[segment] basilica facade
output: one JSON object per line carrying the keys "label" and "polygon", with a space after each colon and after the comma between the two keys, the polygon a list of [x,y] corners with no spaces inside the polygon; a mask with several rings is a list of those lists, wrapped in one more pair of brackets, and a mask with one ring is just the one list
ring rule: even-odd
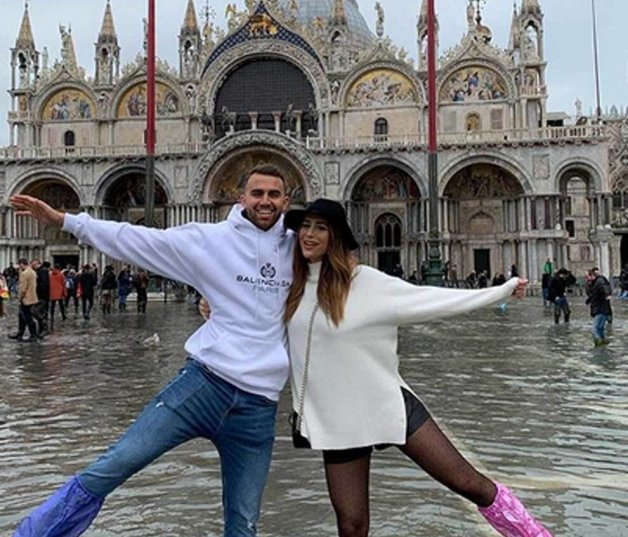
{"label": "basilica facade", "polygon": [[[247,0],[240,11],[234,3],[227,6],[227,29],[218,28],[208,14],[199,22],[194,1],[189,0],[179,35],[179,66],[158,60],[156,91],[157,103],[156,221],[161,228],[194,221],[219,222],[238,198],[238,182],[247,169],[262,162],[273,162],[285,172],[296,206],[324,195],[344,202],[359,242],[362,261],[386,271],[399,263],[409,275],[427,256],[429,205],[427,142],[427,13],[425,1],[418,11],[416,63],[386,35],[385,12],[377,2],[377,27],[369,29],[355,0]],[[620,112],[602,120],[560,118],[548,113],[543,13],[539,0],[525,0],[513,10],[510,42],[503,48],[493,44],[491,30],[483,24],[479,3],[471,0],[466,10],[467,33],[455,47],[438,55],[438,223],[442,255],[464,276],[472,271],[506,272],[513,264],[535,284],[547,257],[578,275],[594,264],[607,274],[617,274],[628,258],[628,126]],[[107,0],[91,76],[77,63],[71,31],[61,27],[62,57],[53,63],[45,50],[37,50],[26,7],[12,55],[10,146],[0,150],[0,267],[21,257],[39,257],[63,264],[95,262],[102,266],[110,260],[67,234],[15,215],[7,200],[15,193],[33,194],[68,212],[86,211],[99,218],[142,223],[144,214],[146,91],[146,53],[139,52],[135,61],[122,67],[113,11]]]}

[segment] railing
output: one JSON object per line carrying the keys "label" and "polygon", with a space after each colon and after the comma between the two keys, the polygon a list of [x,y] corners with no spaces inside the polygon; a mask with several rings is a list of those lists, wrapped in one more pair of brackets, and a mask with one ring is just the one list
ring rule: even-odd
{"label": "railing", "polygon": [[439,144],[444,145],[461,145],[491,143],[504,144],[523,142],[567,141],[586,140],[601,140],[608,134],[604,126],[593,125],[550,127],[512,130],[484,131],[478,131],[459,133],[439,133]]}
{"label": "railing", "polygon": [[[52,159],[71,158],[143,156],[146,152],[145,145],[121,145],[119,146],[85,146],[51,147],[36,147],[24,148],[15,146],[0,148],[0,159]],[[175,154],[204,153],[209,145],[205,143],[173,143],[171,144],[157,144],[156,149],[156,154]]]}
{"label": "railing", "polygon": [[[438,141],[441,146],[488,144],[501,144],[545,142],[552,142],[586,140],[600,140],[607,136],[607,131],[604,126],[594,125],[553,127],[510,130],[460,132],[442,132],[438,134]],[[367,137],[343,138],[306,138],[305,143],[310,150],[329,150],[374,149],[415,146],[423,146],[427,144],[426,134],[415,135],[393,136],[380,135]]]}
{"label": "railing", "polygon": [[405,135],[401,136],[381,135],[365,136],[350,138],[311,138],[309,137],[305,139],[305,144],[308,149],[313,150],[356,149],[371,148],[404,147],[424,145],[426,142],[425,136],[421,135]]}
{"label": "railing", "polygon": [[534,97],[545,96],[547,92],[547,88],[544,84],[543,86],[525,86],[521,88],[521,94],[530,97]]}
{"label": "railing", "polygon": [[[438,141],[441,146],[477,145],[482,144],[500,144],[579,141],[604,139],[608,134],[607,128],[600,125],[584,125],[580,126],[551,127],[513,130],[477,131],[450,133],[440,132]],[[117,146],[34,147],[26,148],[14,146],[0,148],[0,160],[31,159],[64,159],[98,157],[140,157],[145,155],[145,147],[141,145],[123,145]],[[410,134],[408,135],[382,135],[336,138],[332,137],[320,138],[309,137],[302,141],[296,140],[312,151],[357,150],[379,150],[425,146],[427,142],[425,134]],[[183,143],[157,144],[156,155],[202,154],[209,148],[209,143],[200,142],[196,143]]]}

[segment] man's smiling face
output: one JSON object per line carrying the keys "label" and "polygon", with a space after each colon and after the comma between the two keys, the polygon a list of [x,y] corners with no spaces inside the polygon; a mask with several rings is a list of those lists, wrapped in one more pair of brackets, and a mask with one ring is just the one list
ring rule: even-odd
{"label": "man's smiling face", "polygon": [[274,225],[288,206],[289,200],[284,182],[281,178],[257,173],[254,173],[248,180],[242,193],[239,200],[244,207],[249,220],[262,230],[268,230]]}

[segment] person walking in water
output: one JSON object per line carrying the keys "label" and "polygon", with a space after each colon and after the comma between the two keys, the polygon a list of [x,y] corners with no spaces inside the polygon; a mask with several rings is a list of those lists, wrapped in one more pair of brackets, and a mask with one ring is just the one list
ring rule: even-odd
{"label": "person walking in water", "polygon": [[185,343],[185,352],[189,358],[180,373],[153,399],[121,438],[103,455],[60,488],[21,522],[13,537],[74,537],[82,534],[93,521],[107,496],[129,478],[166,452],[198,436],[207,439],[216,446],[220,458],[225,537],[256,537],[263,492],[271,460],[279,393],[288,377],[289,364],[287,355],[285,326],[282,320],[286,297],[292,280],[292,255],[294,235],[283,227],[283,213],[289,202],[286,183],[281,170],[267,164],[252,169],[242,182],[239,203],[232,208],[226,221],[215,224],[192,223],[163,230],[110,221],[92,219],[88,214],[73,215],[56,211],[41,200],[20,194],[10,200],[20,215],[29,215],[48,225],[60,227],[109,256],[192,286],[203,293],[215,307],[210,318]]}
{"label": "person walking in water", "polygon": [[[39,301],[36,290],[36,285],[37,277],[35,272],[31,267],[26,258],[22,258],[18,260],[19,273],[18,294],[19,303],[18,320],[18,329],[17,333],[8,335],[9,339],[14,339],[18,341],[37,341],[38,337],[38,333],[37,326],[32,313],[32,309]],[[23,340],[23,336],[27,327],[29,331],[30,336],[27,340]]]}
{"label": "person walking in water", "polygon": [[298,245],[294,250],[293,282],[286,304],[285,318],[289,332],[294,445],[322,449],[328,490],[335,513],[339,537],[367,537],[369,527],[369,469],[373,447],[395,445],[410,459],[443,485],[477,505],[480,512],[492,527],[505,537],[551,537],[550,532],[537,522],[511,490],[477,471],[457,450],[438,426],[422,402],[398,374],[398,326],[449,317],[502,301],[512,295],[522,297],[527,281],[514,277],[501,286],[478,290],[462,290],[437,287],[415,286],[358,263],[352,253],[358,246],[341,205],[333,200],[318,199],[304,210],[292,210],[285,215],[286,226],[298,233]]}
{"label": "person walking in water", "polygon": [[565,268],[561,268],[557,272],[551,279],[549,283],[548,299],[554,304],[554,320],[555,324],[559,324],[562,313],[564,319],[564,323],[569,323],[571,312],[569,301],[566,292],[571,280],[569,271]]}
{"label": "person walking in water", "polygon": [[587,295],[586,304],[590,306],[590,313],[593,320],[593,325],[592,329],[594,344],[596,347],[610,343],[606,336],[606,326],[612,316],[612,308],[611,303],[612,291],[610,283],[607,278],[600,274],[598,267],[594,267],[586,273],[586,291]]}

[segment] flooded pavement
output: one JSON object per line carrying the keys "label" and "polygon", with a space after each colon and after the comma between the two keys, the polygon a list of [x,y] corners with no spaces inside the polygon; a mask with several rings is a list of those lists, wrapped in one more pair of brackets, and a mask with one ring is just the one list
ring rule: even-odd
{"label": "flooded pavement", "polygon": [[[589,330],[590,319],[580,297],[573,297],[573,323],[556,327],[537,299],[529,298],[511,304],[503,315],[493,308],[453,320],[403,328],[399,350],[404,378],[419,393],[465,455],[493,477],[514,487],[530,509],[557,536],[582,537],[628,536],[628,305],[616,303],[610,346],[594,350]],[[151,397],[184,364],[183,342],[200,322],[193,305],[150,303],[147,316],[129,313],[104,319],[96,313],[89,323],[70,318],[41,343],[16,343],[5,336],[15,328],[14,305],[0,324],[0,536],[8,536],[20,519],[71,475],[86,466],[123,431]],[[111,495],[96,522],[86,534],[93,537],[222,536],[220,476],[216,451],[205,441],[193,441],[162,457]],[[393,448],[374,455],[371,486],[371,537],[470,537],[495,535],[468,504],[430,479]],[[289,439],[288,398],[285,393],[280,406],[277,444],[263,508],[260,536],[335,536],[334,517],[328,501],[319,452],[293,450]],[[160,345],[141,343],[155,333],[160,334]]]}

